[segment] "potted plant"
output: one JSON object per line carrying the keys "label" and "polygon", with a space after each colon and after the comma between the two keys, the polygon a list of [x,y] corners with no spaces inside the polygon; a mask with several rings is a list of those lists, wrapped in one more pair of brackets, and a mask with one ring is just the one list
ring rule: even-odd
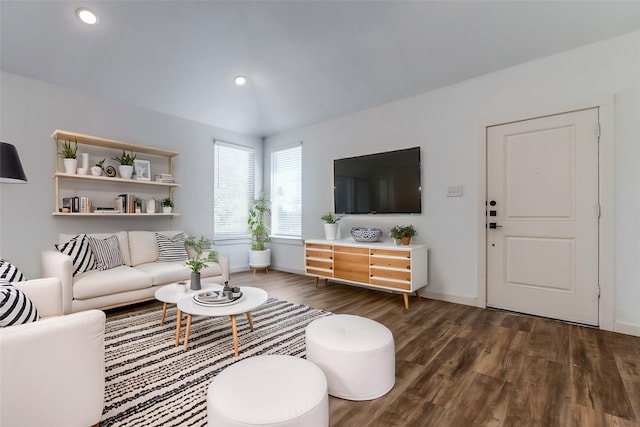
{"label": "potted plant", "polygon": [[331,212],[327,212],[321,216],[321,220],[324,222],[325,240],[335,240],[337,236],[338,222],[340,218],[335,215]]}
{"label": "potted plant", "polygon": [[409,245],[412,237],[417,233],[413,225],[409,225],[405,226],[395,225],[390,230],[391,235],[394,240],[396,244]]}
{"label": "potted plant", "polygon": [[255,273],[256,268],[267,268],[270,264],[270,250],[266,244],[271,241],[270,234],[270,230],[266,223],[266,216],[271,214],[270,202],[262,192],[260,197],[256,200],[253,207],[249,209],[248,223],[252,238],[251,249],[249,252],[249,266],[253,268]]}
{"label": "potted plant", "polygon": [[188,236],[185,240],[186,245],[192,248],[194,256],[187,260],[186,265],[192,270],[190,288],[193,290],[197,290],[201,289],[201,278],[200,273],[202,269],[208,267],[207,262],[217,262],[217,251],[210,251],[213,242],[203,236],[197,239],[193,236]]}
{"label": "potted plant", "polygon": [[66,174],[75,174],[77,167],[77,150],[78,148],[77,141],[63,141],[61,145],[59,145],[59,150],[58,154],[63,158],[63,162]]}
{"label": "potted plant", "polygon": [[116,156],[111,159],[115,160],[119,162],[118,168],[121,178],[128,179],[132,178],[133,172],[133,167],[134,161],[137,155],[137,154],[132,152],[128,153],[123,149],[121,156]]}
{"label": "potted plant", "polygon": [[174,206],[174,203],[171,198],[164,198],[161,203],[163,208],[163,212],[166,213],[171,213]]}
{"label": "potted plant", "polygon": [[103,159],[97,162],[96,163],[95,165],[91,167],[91,172],[93,176],[101,176],[103,171],[103,166],[106,159],[104,157]]}
{"label": "potted plant", "polygon": [[142,198],[135,197],[135,206],[136,204],[135,211],[137,213],[141,213],[142,211],[142,202],[143,202]]}

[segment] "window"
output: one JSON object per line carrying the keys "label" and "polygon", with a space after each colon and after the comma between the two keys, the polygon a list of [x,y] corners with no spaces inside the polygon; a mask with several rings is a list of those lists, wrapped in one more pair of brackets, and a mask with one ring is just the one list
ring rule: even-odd
{"label": "window", "polygon": [[230,238],[245,237],[249,235],[247,222],[249,209],[252,205],[254,200],[255,170],[254,153],[253,149],[224,143],[219,141],[214,141],[214,238]]}
{"label": "window", "polygon": [[302,189],[302,145],[275,151],[271,155],[271,182],[272,222],[271,226],[273,235],[287,237],[301,237]]}

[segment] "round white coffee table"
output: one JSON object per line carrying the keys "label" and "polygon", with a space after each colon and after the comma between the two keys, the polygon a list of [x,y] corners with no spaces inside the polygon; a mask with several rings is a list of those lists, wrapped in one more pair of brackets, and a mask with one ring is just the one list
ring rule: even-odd
{"label": "round white coffee table", "polygon": [[250,312],[263,304],[268,300],[268,293],[262,289],[253,287],[241,287],[242,295],[235,303],[222,306],[206,306],[198,304],[193,300],[193,294],[186,295],[179,299],[177,303],[178,312],[177,315],[178,319],[176,329],[176,346],[178,346],[180,334],[182,316],[182,312],[187,313],[187,321],[185,329],[184,350],[187,350],[191,324],[192,319],[192,315],[213,316],[230,316],[232,328],[233,340],[235,356],[238,356],[238,341],[236,321],[236,315],[244,313],[247,317],[251,331],[254,330]]}
{"label": "round white coffee table", "polygon": [[[186,285],[179,289],[177,283],[165,285],[156,290],[154,294],[155,298],[163,303],[163,310],[160,325],[164,324],[165,317],[168,304],[177,304],[178,300],[187,295],[192,295],[197,292],[201,292],[203,290],[218,290],[222,289],[222,285],[211,283],[202,283],[202,289],[198,290],[191,290],[189,287],[189,281]],[[182,290],[186,288],[186,292]]]}

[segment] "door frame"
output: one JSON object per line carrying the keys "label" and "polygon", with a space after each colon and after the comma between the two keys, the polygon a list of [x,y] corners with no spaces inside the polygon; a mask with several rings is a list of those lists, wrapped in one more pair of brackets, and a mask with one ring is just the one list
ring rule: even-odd
{"label": "door frame", "polygon": [[499,118],[482,120],[482,124],[478,130],[477,223],[478,260],[477,265],[477,307],[487,308],[487,242],[486,227],[487,173],[487,128],[510,123],[593,108],[598,108],[600,131],[598,162],[600,208],[599,237],[598,248],[599,258],[598,279],[600,287],[599,314],[599,329],[614,331],[614,289],[615,279],[614,266],[615,258],[614,254],[615,192],[614,125],[614,99],[612,95],[590,102],[584,102],[564,107],[550,107],[544,111],[525,113],[510,116],[506,114]]}

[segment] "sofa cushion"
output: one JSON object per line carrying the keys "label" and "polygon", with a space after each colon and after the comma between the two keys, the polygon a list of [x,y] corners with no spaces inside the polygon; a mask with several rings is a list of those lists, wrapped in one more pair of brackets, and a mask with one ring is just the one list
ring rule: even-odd
{"label": "sofa cushion", "polygon": [[90,246],[89,241],[85,234],[80,234],[65,243],[55,245],[56,249],[60,252],[71,257],[73,268],[73,277],[88,270],[96,268],[96,261]]}
{"label": "sofa cushion", "polygon": [[188,259],[187,252],[185,248],[185,233],[180,233],[172,237],[165,236],[159,233],[155,233],[158,251],[158,262],[166,262],[185,261]]}
{"label": "sofa cushion", "polygon": [[182,280],[186,280],[190,279],[191,269],[186,266],[184,262],[165,262],[161,263],[157,262],[142,264],[135,267],[137,269],[149,275],[152,279],[154,285],[162,285]]}
{"label": "sofa cushion", "polygon": [[123,265],[112,269],[102,271],[98,270],[90,270],[80,275],[74,279],[73,290],[73,297],[76,299],[87,299],[92,298],[151,287],[153,283],[150,275],[131,267]]}
{"label": "sofa cushion", "polygon": [[129,241],[129,245],[131,260],[130,265],[135,267],[141,264],[158,261],[158,251],[154,232],[148,231],[128,231]]}
{"label": "sofa cushion", "polygon": [[124,262],[120,252],[118,238],[114,235],[113,235],[105,239],[101,239],[93,237],[89,237],[89,243],[96,260],[96,269],[101,270],[105,270],[117,267],[123,265]]}
{"label": "sofa cushion", "polygon": [[3,279],[7,281],[12,282],[22,281],[26,280],[22,272],[15,266],[9,262],[1,258],[0,259],[0,279]]}
{"label": "sofa cushion", "polygon": [[12,326],[17,325],[34,322],[40,319],[36,307],[23,292],[7,281],[2,281],[0,284],[0,327]]}
{"label": "sofa cushion", "polygon": [[[125,264],[131,265],[131,261],[129,251],[129,245],[128,236],[126,231],[123,231],[115,233],[101,233],[87,234],[87,237],[92,237],[100,239],[105,239],[115,234],[117,236],[120,250],[120,253]],[[74,234],[59,234],[58,239],[58,243],[63,243],[67,242],[77,235]]]}

